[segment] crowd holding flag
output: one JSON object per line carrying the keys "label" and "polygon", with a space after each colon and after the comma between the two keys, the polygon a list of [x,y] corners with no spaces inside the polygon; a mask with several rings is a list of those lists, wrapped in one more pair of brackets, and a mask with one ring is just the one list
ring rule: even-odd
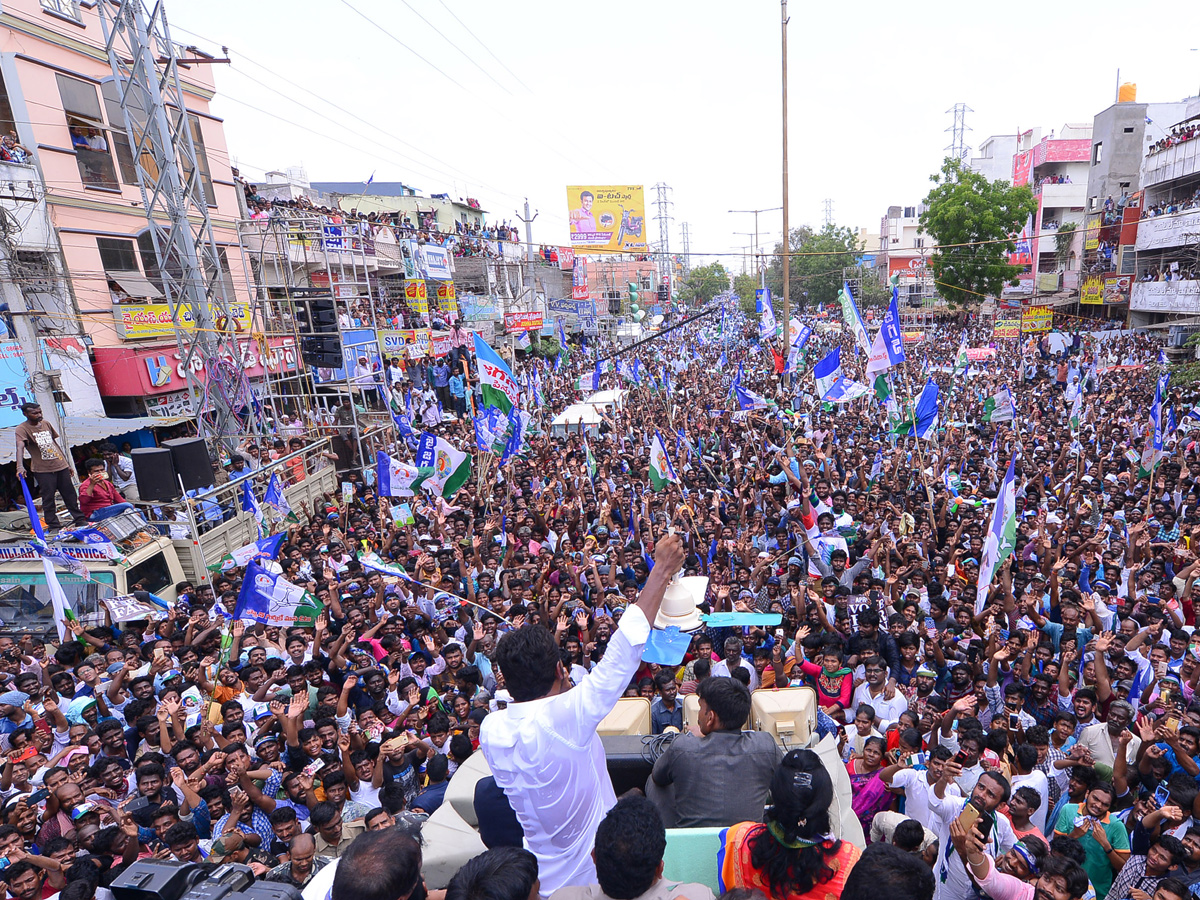
{"label": "crowd holding flag", "polygon": [[656,432],[651,444],[649,475],[652,489],[657,492],[663,490],[668,484],[678,483],[679,479],[669,458],[660,433]]}
{"label": "crowd holding flag", "polygon": [[991,584],[996,572],[1015,548],[1016,532],[1016,507],[1015,454],[1010,461],[1005,477],[1000,487],[989,527],[985,537],[977,587],[975,610],[977,614],[986,606]]}
{"label": "crowd holding flag", "polygon": [[855,342],[868,358],[871,353],[871,341],[868,335],[865,324],[855,302],[848,282],[844,282],[843,289],[839,296],[844,318],[854,337]]}

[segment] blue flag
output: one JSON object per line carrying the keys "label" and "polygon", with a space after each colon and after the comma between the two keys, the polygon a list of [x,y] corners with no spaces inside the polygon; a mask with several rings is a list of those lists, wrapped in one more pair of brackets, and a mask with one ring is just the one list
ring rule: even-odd
{"label": "blue flag", "polygon": [[743,388],[739,385],[735,390],[740,409],[744,410],[763,409],[768,408],[771,404],[767,399],[756,393]]}
{"label": "blue flag", "polygon": [[939,390],[937,384],[930,378],[916,399],[914,406],[914,426],[909,429],[909,435],[927,439],[931,438],[936,430],[939,418],[938,401]]}
{"label": "blue flag", "polygon": [[816,385],[818,397],[823,400],[840,376],[841,372],[840,357],[841,346],[835,348],[816,364],[812,371]]}
{"label": "blue flag", "polygon": [[900,327],[900,318],[898,308],[898,289],[894,287],[891,300],[881,328],[881,335],[887,350],[890,365],[895,366],[905,361],[905,355]]}
{"label": "blue flag", "polygon": [[601,363],[599,359],[596,360],[592,380],[592,389],[594,392],[600,390],[602,372]]}
{"label": "blue flag", "polygon": [[294,625],[312,625],[322,610],[321,604],[302,588],[270,572],[253,561],[246,566],[246,574],[236,602],[233,617],[236,621],[245,618],[268,625],[279,627]]}

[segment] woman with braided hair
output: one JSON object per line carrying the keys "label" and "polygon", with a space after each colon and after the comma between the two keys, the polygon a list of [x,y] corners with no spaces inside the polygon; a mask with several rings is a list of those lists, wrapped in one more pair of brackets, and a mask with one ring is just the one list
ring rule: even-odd
{"label": "woman with braided hair", "polygon": [[860,850],[849,842],[839,840],[831,833],[829,811],[833,796],[832,779],[815,752],[806,749],[791,751],[785,756],[772,778],[771,793],[774,803],[766,810],[765,823],[743,822],[721,832],[718,856],[719,885],[722,891],[734,888],[752,888],[760,890],[773,900],[835,900],[840,896],[847,877],[860,856]]}

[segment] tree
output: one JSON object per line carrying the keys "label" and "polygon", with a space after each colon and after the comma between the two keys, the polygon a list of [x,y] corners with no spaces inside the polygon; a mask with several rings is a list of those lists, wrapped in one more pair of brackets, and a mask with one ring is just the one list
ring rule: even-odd
{"label": "tree", "polygon": [[[792,309],[798,309],[809,304],[835,302],[842,287],[843,269],[857,267],[863,248],[856,233],[848,227],[827,224],[817,233],[807,226],[792,229],[790,235],[790,277],[789,290]],[[766,277],[767,284],[774,296],[782,298],[782,245],[776,244]]]}
{"label": "tree", "polygon": [[729,289],[729,274],[720,262],[714,262],[708,265],[693,268],[682,285],[680,291],[681,295],[693,298],[701,304],[709,303],[718,293]]}
{"label": "tree", "polygon": [[1037,204],[1029,186],[1013,186],[1007,181],[990,182],[986,177],[963,166],[960,159],[947,158],[938,173],[929,178],[935,185],[924,200],[926,208],[919,218],[922,229],[933,238],[938,248],[928,259],[939,291],[952,305],[981,302],[985,297],[999,295],[1006,284],[1017,284],[1016,277],[1024,268],[1009,264],[1009,254],[1016,250],[1015,237],[1036,210]]}
{"label": "tree", "polygon": [[734,277],[733,288],[739,298],[741,310],[748,315],[753,314],[756,308],[756,291],[759,285],[757,278],[750,274],[741,274]]}

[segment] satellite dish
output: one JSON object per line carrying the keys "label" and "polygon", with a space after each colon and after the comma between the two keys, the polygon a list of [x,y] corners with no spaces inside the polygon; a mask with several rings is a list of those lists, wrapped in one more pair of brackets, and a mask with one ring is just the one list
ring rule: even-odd
{"label": "satellite dish", "polygon": [[661,314],[657,314],[651,318],[650,323],[651,326],[657,326],[661,324],[665,320],[665,316]]}

